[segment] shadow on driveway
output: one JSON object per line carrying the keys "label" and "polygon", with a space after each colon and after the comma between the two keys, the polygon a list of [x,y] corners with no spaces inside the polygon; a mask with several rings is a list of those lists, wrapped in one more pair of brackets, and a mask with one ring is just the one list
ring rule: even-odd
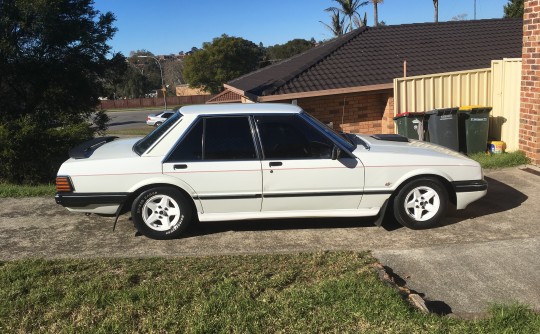
{"label": "shadow on driveway", "polygon": [[450,217],[444,220],[442,226],[451,225],[466,220],[507,211],[518,207],[529,198],[526,195],[512,187],[504,183],[489,177],[484,177],[488,183],[488,192],[484,197],[477,201],[472,203],[464,210],[457,211]]}

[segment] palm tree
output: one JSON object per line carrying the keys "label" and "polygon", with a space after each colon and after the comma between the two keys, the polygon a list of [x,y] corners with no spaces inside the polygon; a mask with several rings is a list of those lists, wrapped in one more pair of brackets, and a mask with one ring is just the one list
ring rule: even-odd
{"label": "palm tree", "polygon": [[331,21],[332,19],[331,25],[329,25],[321,21],[318,22],[320,22],[328,28],[336,37],[339,36],[343,35],[344,31],[344,21],[345,19],[340,17],[340,12],[336,9],[337,10],[332,10]]}
{"label": "palm tree", "polygon": [[435,12],[434,13],[434,22],[438,23],[438,0],[433,0],[434,8]]}
{"label": "palm tree", "polygon": [[359,16],[358,11],[360,7],[367,5],[370,1],[350,0],[332,0],[339,4],[339,8],[337,7],[330,7],[325,10],[333,12],[337,11],[344,15],[344,16],[348,18],[348,28],[343,32],[349,32],[353,30],[353,18]]}
{"label": "palm tree", "polygon": [[374,26],[377,27],[378,25],[378,4],[384,2],[384,0],[370,0],[371,3],[373,3],[374,9]]}

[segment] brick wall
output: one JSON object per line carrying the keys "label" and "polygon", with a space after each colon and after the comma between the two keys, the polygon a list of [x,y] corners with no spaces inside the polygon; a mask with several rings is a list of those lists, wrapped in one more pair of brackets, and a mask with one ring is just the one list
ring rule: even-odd
{"label": "brick wall", "polygon": [[540,142],[539,138],[540,128],[540,0],[526,0],[524,4],[523,38],[522,65],[521,98],[520,115],[519,146],[536,165],[540,165]]}
{"label": "brick wall", "polygon": [[297,104],[316,118],[325,123],[332,123],[334,129],[345,132],[370,134],[383,133],[394,133],[393,110],[393,90],[385,90],[369,93],[356,93],[316,97],[298,99]]}

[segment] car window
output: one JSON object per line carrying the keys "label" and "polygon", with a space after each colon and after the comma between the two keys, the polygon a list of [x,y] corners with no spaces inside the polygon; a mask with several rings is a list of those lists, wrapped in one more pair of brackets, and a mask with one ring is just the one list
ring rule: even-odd
{"label": "car window", "polygon": [[256,122],[258,128],[265,159],[310,159],[331,158],[332,151],[334,143],[322,133],[304,120],[296,115],[286,116],[255,116]]}
{"label": "car window", "polygon": [[217,117],[215,118],[209,118],[205,119],[204,140],[204,154],[203,159],[208,160],[251,160],[257,158],[250,125],[248,117]]}
{"label": "car window", "polygon": [[186,136],[181,141],[170,155],[167,161],[169,162],[211,160],[250,160],[257,159],[257,156],[248,117],[213,117],[199,119]]}
{"label": "car window", "polygon": [[179,145],[175,148],[167,160],[172,162],[183,161],[196,161],[202,159],[202,147],[203,125],[203,119],[199,119],[195,125],[191,127],[191,128],[181,141]]}
{"label": "car window", "polygon": [[172,116],[174,114],[169,112],[167,113],[163,113],[161,116],[161,117],[166,118],[168,118]]}
{"label": "car window", "polygon": [[171,117],[160,126],[156,128],[150,133],[145,137],[138,141],[133,147],[133,151],[139,155],[141,155],[149,148],[165,133],[183,116],[180,112],[175,112],[173,117]]}

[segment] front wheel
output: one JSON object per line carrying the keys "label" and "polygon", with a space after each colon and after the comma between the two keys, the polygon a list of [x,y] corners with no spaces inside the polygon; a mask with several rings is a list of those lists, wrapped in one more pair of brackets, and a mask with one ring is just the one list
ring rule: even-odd
{"label": "front wheel", "polygon": [[430,228],[436,226],[445,215],[448,207],[448,194],[446,189],[438,180],[430,178],[422,178],[410,182],[401,188],[394,199],[394,214],[399,223],[412,229],[421,229]]}
{"label": "front wheel", "polygon": [[179,237],[186,228],[192,218],[192,208],[186,196],[176,189],[171,187],[157,187],[142,192],[134,201],[132,207],[132,214],[133,222],[137,230],[142,234],[153,239],[173,239]]}

